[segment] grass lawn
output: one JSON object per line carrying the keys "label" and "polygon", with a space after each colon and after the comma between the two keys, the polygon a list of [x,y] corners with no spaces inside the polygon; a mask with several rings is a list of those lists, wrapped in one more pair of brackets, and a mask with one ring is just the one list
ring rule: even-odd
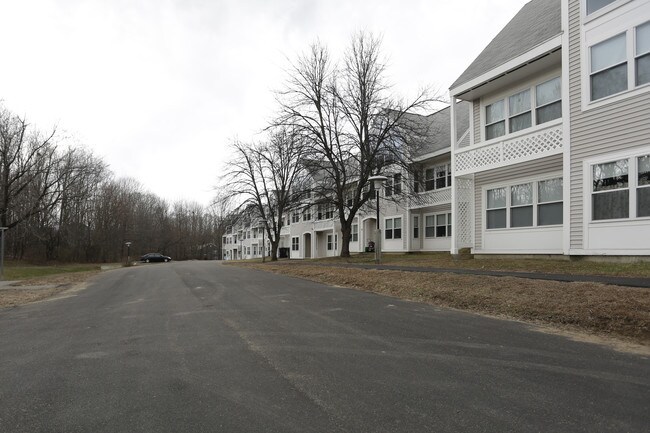
{"label": "grass lawn", "polygon": [[4,280],[20,280],[35,279],[54,275],[93,271],[100,271],[100,265],[94,264],[73,264],[51,265],[31,265],[17,262],[5,261],[4,265]]}
{"label": "grass lawn", "polygon": [[[382,258],[382,263],[388,265],[398,265],[443,268],[457,268],[508,271],[535,272],[569,274],[644,277],[650,277],[650,262],[622,263],[601,261],[549,259],[524,259],[486,258],[462,260],[455,259],[448,253],[431,253],[395,254],[383,253]],[[374,253],[365,253],[346,258],[334,257],[302,261],[311,264],[322,263],[365,263],[369,264],[374,263]]]}

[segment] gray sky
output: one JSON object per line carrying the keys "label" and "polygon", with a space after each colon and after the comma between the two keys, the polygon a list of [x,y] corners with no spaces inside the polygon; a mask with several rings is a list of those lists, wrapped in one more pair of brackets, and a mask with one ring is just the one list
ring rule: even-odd
{"label": "gray sky", "polygon": [[227,145],[235,136],[242,140],[260,139],[259,132],[274,113],[273,90],[281,88],[288,62],[317,38],[329,46],[335,57],[345,49],[352,32],[363,30],[383,36],[383,52],[389,61],[389,79],[398,95],[413,95],[421,86],[430,85],[444,92],[527,0],[458,0],[454,1],[414,0],[329,0],[214,0],[0,0],[0,40],[3,44],[0,65],[0,98],[6,107],[45,130],[55,126],[102,157],[117,175],[137,178],[147,190],[169,200],[183,199],[208,204],[213,195],[212,190],[227,158]]}

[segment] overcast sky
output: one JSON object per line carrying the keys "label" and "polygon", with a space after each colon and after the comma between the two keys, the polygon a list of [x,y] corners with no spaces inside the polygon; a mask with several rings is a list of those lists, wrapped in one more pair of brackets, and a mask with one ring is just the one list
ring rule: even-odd
{"label": "overcast sky", "polygon": [[288,63],[318,38],[337,56],[346,48],[351,34],[362,29],[383,36],[383,54],[389,59],[389,79],[398,95],[414,94],[421,86],[430,85],[445,93],[451,84],[527,0],[400,0],[327,1],[287,0],[0,0],[0,100],[8,109],[27,118],[41,129],[51,129],[54,125],[104,159],[118,176],[131,176],[140,181],[146,189],[170,201],[181,199],[208,204],[227,157],[227,144],[235,137],[244,140],[261,139],[260,132],[274,112],[273,90],[281,89]]}

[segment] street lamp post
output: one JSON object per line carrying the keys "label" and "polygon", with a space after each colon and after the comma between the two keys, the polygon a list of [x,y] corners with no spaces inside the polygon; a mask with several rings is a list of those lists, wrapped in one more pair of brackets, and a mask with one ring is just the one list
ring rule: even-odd
{"label": "street lamp post", "polygon": [[259,223],[262,224],[262,261],[264,264],[265,260],[265,234],[267,221],[266,219],[263,219],[259,220]]}
{"label": "street lamp post", "polygon": [[379,205],[380,189],[388,178],[384,176],[379,175],[375,176],[368,177],[368,181],[372,182],[376,193],[376,221],[375,244],[375,263],[381,263],[381,239],[380,216]]}
{"label": "street lamp post", "polygon": [[130,247],[132,243],[132,242],[128,241],[130,242],[126,242],[125,244],[127,247],[127,266],[129,265],[130,261]]}
{"label": "street lamp post", "polygon": [[0,280],[4,280],[4,254],[5,234],[6,230],[8,230],[8,227],[0,227]]}

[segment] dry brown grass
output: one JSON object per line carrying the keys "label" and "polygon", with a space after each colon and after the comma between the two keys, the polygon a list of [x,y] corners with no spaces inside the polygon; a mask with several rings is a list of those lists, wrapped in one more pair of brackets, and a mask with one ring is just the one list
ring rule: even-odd
{"label": "dry brown grass", "polygon": [[548,324],[563,327],[570,330],[579,330],[606,336],[621,337],[646,345],[650,345],[650,290],[580,282],[571,283],[517,278],[461,275],[442,273],[427,273],[380,270],[371,270],[321,266],[308,264],[292,265],[285,262],[281,264],[239,264],[259,269],[298,277],[333,285],[354,288],[430,304],[520,320],[538,324]]}
{"label": "dry brown grass", "polygon": [[16,306],[45,299],[54,296],[84,283],[90,278],[100,271],[92,271],[69,273],[52,275],[18,281],[11,286],[0,288],[0,308]]}

